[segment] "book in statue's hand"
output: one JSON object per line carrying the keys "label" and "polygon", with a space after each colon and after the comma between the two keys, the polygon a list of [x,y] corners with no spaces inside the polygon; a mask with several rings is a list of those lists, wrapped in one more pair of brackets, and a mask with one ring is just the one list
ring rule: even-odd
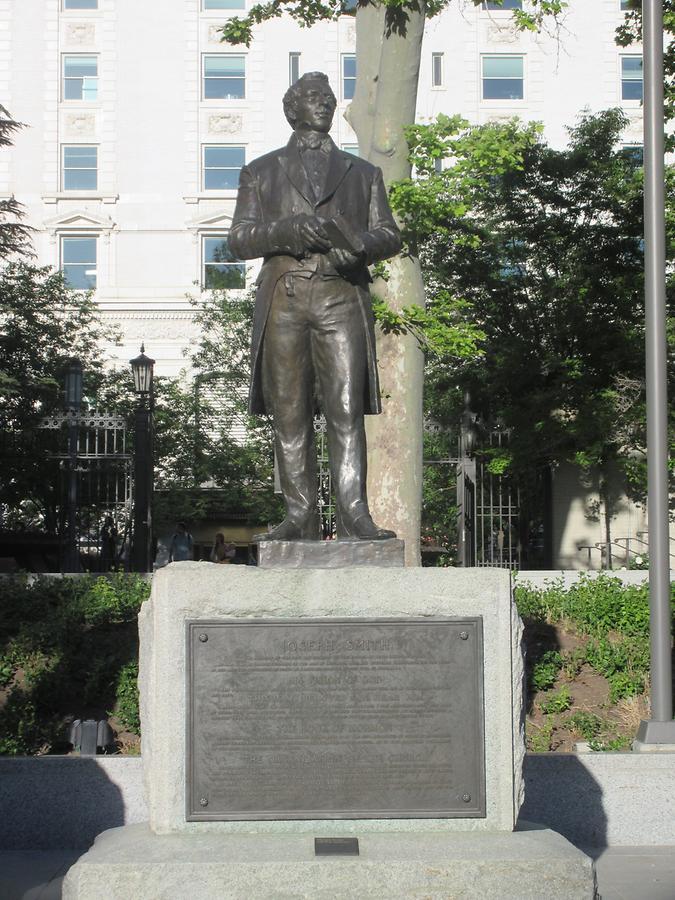
{"label": "book in statue's hand", "polygon": [[360,255],[364,250],[363,244],[359,236],[350,228],[346,222],[339,214],[332,218],[322,221],[322,227],[332,244],[333,248],[344,250],[356,255]]}

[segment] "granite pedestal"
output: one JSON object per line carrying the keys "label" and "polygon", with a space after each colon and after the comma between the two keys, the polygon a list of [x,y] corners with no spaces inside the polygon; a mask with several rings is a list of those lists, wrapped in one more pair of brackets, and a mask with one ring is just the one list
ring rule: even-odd
{"label": "granite pedestal", "polygon": [[104,832],[91,850],[67,873],[62,900],[263,900],[461,900],[594,900],[595,886],[592,860],[551,830],[535,830],[506,834],[435,834],[422,831],[362,835],[359,857],[315,857],[312,835],[154,835],[146,825],[133,825]]}
{"label": "granite pedestal", "polygon": [[[186,562],[171,565],[155,574],[151,599],[143,605],[139,619],[141,643],[140,676],[143,763],[150,822],[148,827],[131,826],[106,832],[67,875],[64,900],[135,897],[166,898],[284,898],[539,897],[572,899],[593,897],[592,863],[552,831],[512,833],[523,796],[522,768],[524,745],[522,625],[512,600],[509,573],[502,570],[380,568],[294,569],[226,567]],[[401,620],[440,617],[478,617],[482,620],[484,713],[485,815],[474,818],[380,818],[229,821],[186,821],[186,732],[187,622],[323,619],[356,620],[382,618]],[[362,855],[352,858],[313,858],[313,840],[319,837],[358,837]]]}

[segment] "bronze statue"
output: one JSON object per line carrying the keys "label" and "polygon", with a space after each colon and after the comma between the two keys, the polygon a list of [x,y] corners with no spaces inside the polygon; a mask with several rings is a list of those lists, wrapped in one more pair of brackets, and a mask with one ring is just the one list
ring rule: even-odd
{"label": "bronze statue", "polygon": [[265,257],[257,285],[252,341],[252,372],[249,407],[254,414],[269,413],[273,417],[277,458],[286,516],[281,524],[255,540],[319,540],[320,531],[316,505],[317,479],[313,424],[316,399],[323,410],[327,424],[331,471],[336,497],[338,539],[382,540],[395,537],[394,532],[377,527],[370,516],[366,493],[366,447],[364,415],[381,412],[375,348],[374,323],[369,292],[369,265],[397,254],[401,246],[400,234],[392,216],[380,169],[337,148],[328,134],[337,103],[325,74],[312,71],[289,88],[283,100],[285,114],[294,131],[287,145],[250,163],[242,169],[237,203],[229,238],[230,251],[240,259]]}

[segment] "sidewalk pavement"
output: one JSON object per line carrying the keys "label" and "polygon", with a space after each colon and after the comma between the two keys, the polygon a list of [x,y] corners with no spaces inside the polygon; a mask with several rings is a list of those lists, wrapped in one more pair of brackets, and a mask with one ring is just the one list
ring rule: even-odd
{"label": "sidewalk pavement", "polygon": [[[595,859],[598,878],[598,888],[600,900],[675,900],[675,847],[649,847],[584,848]],[[0,853],[0,900],[61,900],[61,886],[64,875],[79,856],[79,851],[16,851]],[[138,900],[154,900],[148,897]],[[189,887],[185,895],[189,898]]]}

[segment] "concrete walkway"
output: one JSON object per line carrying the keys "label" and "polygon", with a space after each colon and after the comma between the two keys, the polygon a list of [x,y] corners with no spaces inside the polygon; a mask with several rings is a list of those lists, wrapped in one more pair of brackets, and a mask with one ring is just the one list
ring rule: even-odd
{"label": "concrete walkway", "polygon": [[599,893],[601,900],[675,900],[675,847],[614,847],[599,851],[586,848],[586,852],[595,859]]}
{"label": "concrete walkway", "polygon": [[[675,847],[616,847],[603,850],[586,848],[586,852],[595,858],[598,877],[598,887],[601,900],[675,900]],[[66,872],[79,856],[79,852],[55,851],[13,851],[0,854],[0,900],[61,900],[61,883]],[[186,888],[186,899],[191,892]],[[148,897],[141,900],[154,900]]]}

